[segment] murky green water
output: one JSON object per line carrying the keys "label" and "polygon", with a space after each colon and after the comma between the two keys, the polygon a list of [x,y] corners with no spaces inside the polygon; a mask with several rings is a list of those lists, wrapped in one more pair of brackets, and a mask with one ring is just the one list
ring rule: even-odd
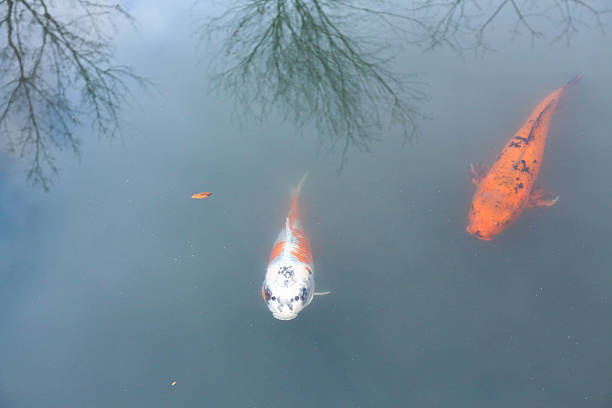
{"label": "murky green water", "polygon": [[[448,50],[425,52],[408,46],[396,64],[403,73],[421,72],[432,102],[421,106],[430,119],[422,121],[419,142],[407,145],[393,130],[371,146],[371,152],[349,151],[342,173],[337,173],[342,152],[319,145],[317,129],[308,125],[301,132],[272,114],[263,124],[238,120],[229,96],[209,94],[204,62],[199,64],[187,4],[169,6],[160,2],[136,2],[128,6],[140,23],[139,30],[122,29],[117,38],[118,60],[157,81],[163,93],[134,91],[136,103],[130,121],[135,131],[113,140],[98,137],[86,126],[78,131],[83,144],[79,161],[68,150],[58,154],[59,175],[48,194],[28,184],[13,156],[3,156],[0,165],[0,407],[382,407],[427,406],[484,407],[609,407],[612,402],[612,318],[612,254],[610,250],[612,186],[612,125],[609,114],[612,98],[610,39],[595,31],[581,31],[569,46],[542,41],[532,47],[526,38],[510,44],[502,22],[492,36],[501,38],[496,52],[462,58]],[[529,209],[494,242],[480,242],[466,233],[467,212],[474,191],[467,166],[476,160],[489,164],[540,100],[578,73],[583,73],[582,83],[569,91],[553,120],[538,184],[558,193],[561,200],[551,208]],[[301,196],[303,220],[312,244],[318,290],[332,290],[331,296],[318,297],[293,322],[275,321],[260,298],[260,287],[271,246],[288,210],[290,189],[306,171],[311,172]],[[191,193],[213,191],[208,200],[191,200]]]}

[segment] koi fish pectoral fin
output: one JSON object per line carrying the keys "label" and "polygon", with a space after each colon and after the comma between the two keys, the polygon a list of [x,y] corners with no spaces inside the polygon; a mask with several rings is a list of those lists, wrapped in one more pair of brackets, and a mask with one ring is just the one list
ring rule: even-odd
{"label": "koi fish pectoral fin", "polygon": [[480,184],[487,174],[489,170],[488,167],[479,162],[475,163],[471,163],[470,165],[470,169],[472,176],[472,182],[477,186]]}
{"label": "koi fish pectoral fin", "polygon": [[331,291],[326,291],[324,292],[316,292],[315,291],[314,296],[322,296],[331,294]]}
{"label": "koi fish pectoral fin", "polygon": [[534,188],[531,192],[527,205],[529,207],[549,207],[555,204],[558,200],[559,196],[549,191],[545,190],[541,188]]}

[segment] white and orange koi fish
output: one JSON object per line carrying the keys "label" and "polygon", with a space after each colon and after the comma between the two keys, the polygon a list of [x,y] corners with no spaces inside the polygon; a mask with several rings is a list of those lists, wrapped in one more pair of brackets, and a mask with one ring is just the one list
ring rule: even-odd
{"label": "white and orange koi fish", "polygon": [[315,286],[313,272],[311,248],[309,241],[302,228],[299,215],[298,200],[301,189],[307,175],[306,173],[302,178],[294,194],[290,210],[285,223],[285,228],[281,230],[273,246],[261,292],[263,299],[275,318],[281,320],[291,320],[297,317],[298,313],[310,303],[315,295],[322,295],[330,292],[315,293]]}

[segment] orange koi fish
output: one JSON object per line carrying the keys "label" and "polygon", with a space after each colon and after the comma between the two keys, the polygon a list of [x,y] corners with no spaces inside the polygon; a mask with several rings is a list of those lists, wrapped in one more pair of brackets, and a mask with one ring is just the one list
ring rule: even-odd
{"label": "orange koi fish", "polygon": [[303,230],[299,215],[298,200],[301,189],[307,175],[305,174],[301,180],[294,194],[290,210],[285,222],[285,228],[281,230],[274,244],[269,258],[269,262],[261,290],[261,295],[275,318],[281,320],[291,320],[297,317],[298,313],[310,303],[315,295],[320,295],[329,293],[315,293],[311,248],[307,237]]}
{"label": "orange koi fish", "polygon": [[559,100],[568,86],[577,82],[582,76],[578,75],[564,86],[550,94],[532,111],[529,118],[505,146],[490,170],[480,165],[471,164],[472,180],[477,187],[469,213],[469,223],[466,229],[470,234],[482,240],[490,240],[515,221],[522,212],[525,207],[553,206],[559,197],[534,185],[540,170],[547,135],[552,117]]}
{"label": "orange koi fish", "polygon": [[212,193],[210,192],[200,192],[202,193],[198,193],[191,196],[191,198],[198,199],[204,199],[209,197]]}

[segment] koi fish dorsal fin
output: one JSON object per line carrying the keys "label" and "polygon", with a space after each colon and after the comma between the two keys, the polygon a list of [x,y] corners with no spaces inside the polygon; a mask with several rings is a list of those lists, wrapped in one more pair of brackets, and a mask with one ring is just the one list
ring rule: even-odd
{"label": "koi fish dorsal fin", "polygon": [[472,181],[476,186],[480,185],[480,184],[487,174],[489,170],[488,167],[479,162],[475,163],[471,163],[470,165],[470,169],[472,176]]}
{"label": "koi fish dorsal fin", "polygon": [[533,208],[534,207],[549,207],[553,205],[558,201],[559,198],[560,197],[549,191],[545,190],[541,188],[534,188],[531,192],[527,203],[527,207]]}
{"label": "koi fish dorsal fin", "polygon": [[286,237],[290,237],[292,233],[291,228],[291,218],[289,215],[286,219],[285,227],[285,231]]}

